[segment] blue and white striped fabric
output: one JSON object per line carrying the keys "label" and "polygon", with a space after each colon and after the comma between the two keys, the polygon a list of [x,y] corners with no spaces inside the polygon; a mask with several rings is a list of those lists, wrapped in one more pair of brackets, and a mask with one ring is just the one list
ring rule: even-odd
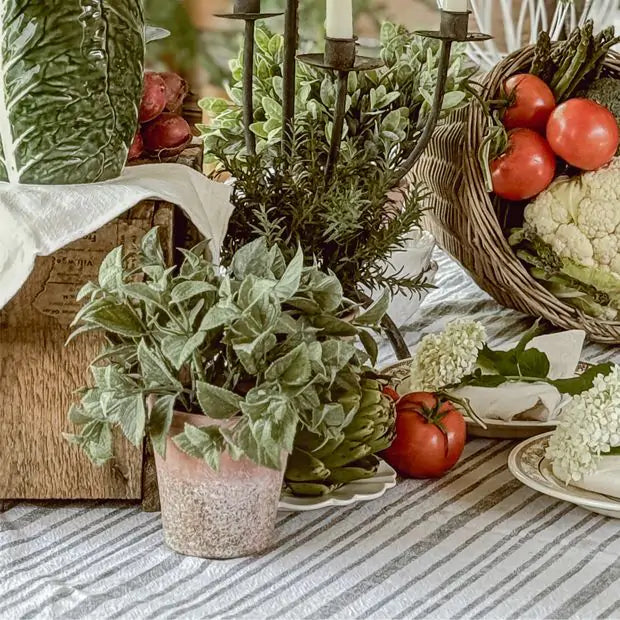
{"label": "blue and white striped fabric", "polygon": [[[177,556],[163,545],[159,515],[142,513],[137,506],[118,504],[21,504],[0,516],[0,618],[324,618],[620,618],[620,523],[536,493],[515,481],[505,466],[512,443],[485,441],[471,442],[458,466],[440,481],[405,481],[374,502],[304,514],[280,515],[277,548],[262,557],[219,562]],[[483,321],[495,341],[511,340],[531,322],[519,314],[499,309],[448,259],[440,255],[439,289],[429,296],[408,335],[411,344],[425,333],[436,331],[454,316],[472,315]],[[591,344],[584,357],[594,361],[612,359],[616,350]]]}

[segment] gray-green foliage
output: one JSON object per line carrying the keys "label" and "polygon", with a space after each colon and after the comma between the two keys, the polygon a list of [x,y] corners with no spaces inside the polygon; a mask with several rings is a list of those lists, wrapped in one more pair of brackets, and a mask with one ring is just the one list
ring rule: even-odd
{"label": "gray-green foliage", "polygon": [[47,184],[88,183],[117,177],[122,170],[138,123],[138,104],[141,96],[144,55],[144,24],[141,0],[110,0],[104,3],[49,0],[42,2],[25,2],[21,0],[1,0],[0,5],[0,181]]}
{"label": "gray-green foliage", "polygon": [[[355,158],[363,148],[371,148],[381,163],[397,164],[406,158],[412,143],[417,139],[429,113],[438,71],[439,45],[437,41],[416,36],[390,23],[384,23],[381,32],[382,57],[386,66],[371,72],[351,73],[349,79],[349,97],[347,103],[347,122],[343,153],[345,159]],[[278,149],[282,133],[282,64],[284,42],[281,34],[272,34],[266,27],[258,27],[256,37],[257,51],[254,89],[255,121],[252,127],[258,139],[258,150]],[[213,152],[220,152],[222,138],[227,141],[225,154],[243,153],[242,96],[243,63],[242,54],[231,62],[232,80],[227,91],[232,102],[215,98],[202,99],[201,105],[212,119],[209,125],[202,127],[206,156],[213,160]],[[336,87],[334,75],[298,62],[296,116],[298,122],[311,121],[315,126],[322,127],[327,141],[331,136]],[[465,85],[473,70],[466,65],[464,50],[460,47],[454,54],[448,78],[444,110],[453,110],[465,104],[467,97]]]}
{"label": "gray-green foliage", "polygon": [[[118,426],[133,444],[138,445],[147,434],[158,452],[163,455],[174,410],[205,414],[218,421],[238,417],[233,429],[188,427],[174,440],[181,449],[217,468],[220,454],[226,448],[235,459],[245,455],[260,464],[279,469],[282,451],[292,451],[298,425],[328,440],[340,438],[360,407],[362,365],[376,357],[376,345],[370,334],[387,309],[387,296],[353,319],[360,309],[344,297],[341,284],[333,274],[323,273],[315,266],[306,267],[300,250],[288,264],[277,247],[269,248],[262,237],[238,251],[227,271],[221,273],[203,254],[204,246],[184,251],[185,259],[179,269],[166,267],[155,229],[144,238],[138,257],[124,256],[121,247],[113,251],[102,264],[98,281],[86,285],[79,295],[86,302],[75,319],[76,333],[96,331],[104,334],[108,344],[92,366],[93,386],[82,391],[81,402],[70,410],[70,420],[81,427],[80,434],[68,436],[98,465],[112,458],[112,428]],[[369,354],[354,347],[358,337]]]}
{"label": "gray-green foliage", "polygon": [[[428,116],[438,69],[439,43],[418,37],[388,23],[382,30],[384,69],[350,75],[345,134],[341,155],[328,187],[325,183],[325,166],[329,151],[336,91],[333,75],[298,63],[296,125],[290,152],[280,153],[282,84],[281,67],[283,41],[281,35],[272,35],[264,28],[258,29],[255,90],[256,117],[252,128],[258,137],[258,156],[245,158],[240,101],[242,68],[239,60],[234,61],[230,94],[234,103],[216,99],[203,100],[202,105],[214,117],[212,125],[203,128],[206,153],[235,178],[232,201],[236,210],[229,227],[225,249],[229,255],[258,235],[264,235],[289,257],[300,244],[308,257],[316,257],[320,268],[335,272],[349,297],[358,298],[360,288],[375,289],[387,288],[394,294],[401,292],[410,295],[423,287],[422,278],[392,271],[389,264],[392,254],[405,246],[408,235],[421,219],[421,192],[414,182],[400,189],[395,173],[417,143]],[[450,111],[466,103],[468,78],[471,73],[461,49],[456,51],[451,63],[445,106]]]}

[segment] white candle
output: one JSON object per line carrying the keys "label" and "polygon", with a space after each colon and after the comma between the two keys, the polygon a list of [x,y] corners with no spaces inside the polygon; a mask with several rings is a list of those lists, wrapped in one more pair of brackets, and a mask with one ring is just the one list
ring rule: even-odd
{"label": "white candle", "polygon": [[443,10],[451,12],[467,12],[469,9],[469,4],[468,0],[443,0]]}
{"label": "white candle", "polygon": [[353,39],[353,15],[352,0],[327,0],[326,7],[327,11],[326,22],[326,32],[328,38],[339,39]]}

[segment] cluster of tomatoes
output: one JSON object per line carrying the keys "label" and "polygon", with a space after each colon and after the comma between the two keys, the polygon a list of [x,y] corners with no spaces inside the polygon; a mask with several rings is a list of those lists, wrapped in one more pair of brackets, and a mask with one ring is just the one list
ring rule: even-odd
{"label": "cluster of tomatoes", "polygon": [[491,161],[490,166],[494,191],[498,196],[511,201],[519,201],[532,198],[546,189],[555,178],[558,157],[570,165],[581,170],[595,170],[610,162],[618,149],[620,137],[616,119],[608,109],[588,99],[574,98],[557,105],[553,92],[543,80],[532,74],[518,74],[505,81],[504,88],[508,102],[502,121],[507,131],[507,147],[503,153]]}
{"label": "cluster of tomatoes", "polygon": [[466,424],[463,416],[450,401],[437,394],[422,392],[408,394],[401,397],[392,388],[386,388],[386,393],[396,401],[396,438],[390,447],[382,453],[383,458],[403,476],[414,478],[437,478],[442,476],[457,463],[463,452],[466,439]]}

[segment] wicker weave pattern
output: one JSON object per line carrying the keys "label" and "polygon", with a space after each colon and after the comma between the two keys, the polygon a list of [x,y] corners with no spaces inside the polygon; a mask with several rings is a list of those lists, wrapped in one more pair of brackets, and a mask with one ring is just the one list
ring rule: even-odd
{"label": "wicker weave pattern", "polygon": [[[486,128],[487,120],[479,105],[473,104],[466,109],[456,112],[437,130],[432,142],[414,172],[416,178],[432,190],[424,223],[425,227],[435,235],[440,246],[464,266],[480,286],[501,304],[534,316],[541,317],[564,329],[584,329],[594,341],[620,344],[620,322],[603,321],[586,315],[556,298],[534,279],[517,258],[504,236],[498,215],[501,211],[501,205],[495,204],[485,188],[484,179],[477,156]],[[496,95],[506,76],[529,70],[535,49],[531,46],[512,54],[499,64],[484,79],[485,92]],[[614,74],[620,76],[620,55],[611,55],[607,62],[608,69]]]}

